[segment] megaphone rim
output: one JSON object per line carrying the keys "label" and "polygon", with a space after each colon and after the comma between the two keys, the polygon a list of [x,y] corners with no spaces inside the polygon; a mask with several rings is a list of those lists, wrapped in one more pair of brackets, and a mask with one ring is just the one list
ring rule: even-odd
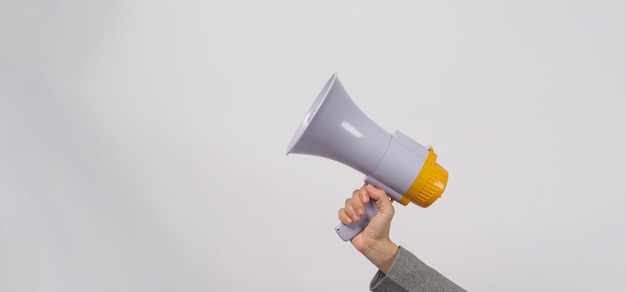
{"label": "megaphone rim", "polygon": [[290,154],[295,148],[298,143],[308,128],[310,124],[314,121],[317,116],[319,109],[326,99],[330,90],[333,86],[335,82],[338,78],[337,73],[334,73],[329,79],[313,103],[309,108],[301,122],[295,132],[287,149],[286,154]]}

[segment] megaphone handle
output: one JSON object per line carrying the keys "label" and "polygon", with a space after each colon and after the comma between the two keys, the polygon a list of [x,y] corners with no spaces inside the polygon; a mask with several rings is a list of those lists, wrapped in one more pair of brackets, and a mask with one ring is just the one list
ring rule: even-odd
{"label": "megaphone handle", "polygon": [[[365,205],[365,213],[360,219],[360,220],[349,225],[341,223],[335,228],[338,234],[342,240],[346,241],[350,240],[364,229],[372,218],[378,213],[378,208],[375,201],[371,200]],[[370,176],[365,176],[364,182],[370,184],[385,191],[389,197],[395,200],[399,200],[403,196],[381,182]]]}
{"label": "megaphone handle", "polygon": [[378,212],[378,208],[374,200],[370,200],[367,204],[364,205],[365,209],[364,215],[360,219],[360,220],[349,225],[341,223],[335,228],[338,235],[344,241],[348,241],[361,232],[368,225],[370,221]]}

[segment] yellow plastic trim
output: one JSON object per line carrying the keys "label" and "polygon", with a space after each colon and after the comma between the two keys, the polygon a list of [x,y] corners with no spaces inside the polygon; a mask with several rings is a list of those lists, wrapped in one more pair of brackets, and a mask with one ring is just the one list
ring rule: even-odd
{"label": "yellow plastic trim", "polygon": [[437,156],[431,147],[423,165],[421,170],[412,184],[399,202],[403,205],[406,205],[410,202],[425,208],[431,205],[436,200],[439,198],[445,189],[448,178],[448,172],[436,162]]}

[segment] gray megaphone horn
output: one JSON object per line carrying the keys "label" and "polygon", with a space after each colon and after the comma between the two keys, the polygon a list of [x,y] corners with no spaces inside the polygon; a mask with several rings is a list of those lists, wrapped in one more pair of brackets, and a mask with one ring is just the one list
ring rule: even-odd
{"label": "gray megaphone horn", "polygon": [[[335,73],[326,84],[308,111],[295,133],[287,149],[287,154],[294,153],[325,157],[342,163],[366,175],[364,181],[384,190],[389,197],[403,205],[411,202],[424,208],[429,206],[440,197],[445,189],[448,178],[448,172],[436,162],[437,156],[432,148],[424,146],[398,131],[391,134],[384,130],[365,115],[350,98]],[[336,228],[337,233],[344,241],[348,241],[364,229],[378,210],[375,203],[372,199],[366,206],[365,213],[358,222],[349,225],[339,224]]]}

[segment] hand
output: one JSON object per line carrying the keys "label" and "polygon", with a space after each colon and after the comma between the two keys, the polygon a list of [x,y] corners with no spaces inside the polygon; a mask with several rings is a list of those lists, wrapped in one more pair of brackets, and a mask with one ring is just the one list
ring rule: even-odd
{"label": "hand", "polygon": [[351,241],[354,246],[358,250],[384,273],[386,274],[394,259],[398,251],[398,246],[390,240],[389,236],[390,226],[395,210],[385,191],[368,184],[354,191],[352,197],[345,201],[345,207],[339,210],[339,218],[341,222],[347,225],[360,220],[365,211],[364,204],[368,203],[372,198],[375,201],[378,208],[378,212],[362,232],[356,235]]}

